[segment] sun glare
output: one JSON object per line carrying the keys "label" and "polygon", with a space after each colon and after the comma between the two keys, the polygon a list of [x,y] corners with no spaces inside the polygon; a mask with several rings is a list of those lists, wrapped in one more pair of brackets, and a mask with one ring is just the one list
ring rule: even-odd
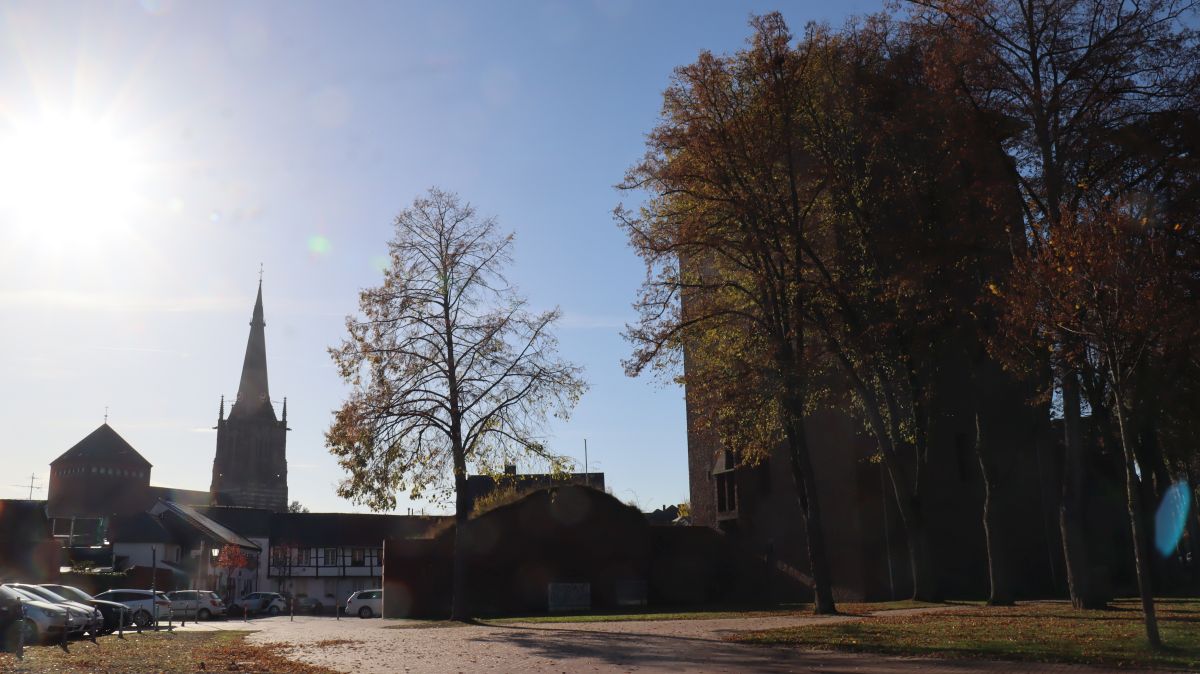
{"label": "sun glare", "polygon": [[115,134],[103,124],[76,117],[45,118],[30,126],[12,126],[0,139],[0,213],[7,227],[60,249],[64,247],[90,246],[127,230],[138,203],[145,172],[132,142]]}

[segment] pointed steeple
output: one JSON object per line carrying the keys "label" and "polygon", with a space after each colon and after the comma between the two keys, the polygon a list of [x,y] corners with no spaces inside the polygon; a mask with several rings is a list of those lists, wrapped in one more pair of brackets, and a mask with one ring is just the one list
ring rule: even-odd
{"label": "pointed steeple", "polygon": [[273,421],[275,417],[273,408],[270,403],[267,370],[265,342],[265,327],[262,296],[262,283],[260,278],[257,296],[250,325],[251,329],[249,334],[237,397],[229,413],[230,419],[258,416],[269,416]]}

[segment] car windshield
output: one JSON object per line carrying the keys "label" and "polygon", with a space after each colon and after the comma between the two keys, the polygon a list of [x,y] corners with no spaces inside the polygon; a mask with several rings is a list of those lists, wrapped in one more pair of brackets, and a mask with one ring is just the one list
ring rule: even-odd
{"label": "car windshield", "polygon": [[70,586],[43,586],[48,590],[67,598],[75,601],[88,602],[92,601],[93,597],[78,589]]}
{"label": "car windshield", "polygon": [[45,601],[40,597],[17,587],[5,586],[11,591],[19,595],[23,599],[27,601]]}
{"label": "car windshield", "polygon": [[30,594],[34,595],[43,600],[55,603],[63,603],[69,600],[47,589],[35,586],[25,586],[19,589],[27,591]]}

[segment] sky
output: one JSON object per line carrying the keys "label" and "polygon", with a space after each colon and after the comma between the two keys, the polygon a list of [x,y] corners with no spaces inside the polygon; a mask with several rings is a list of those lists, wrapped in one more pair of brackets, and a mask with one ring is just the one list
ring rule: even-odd
{"label": "sky", "polygon": [[[610,215],[616,204],[636,205],[642,196],[615,190],[626,169],[641,157],[673,68],[694,61],[701,50],[728,53],[744,45],[749,15],[779,9],[796,32],[808,21],[843,22],[850,14],[880,10],[881,3],[583,0],[571,2],[142,2],[7,2],[0,6],[0,376],[4,389],[0,407],[0,498],[25,498],[32,474],[44,499],[50,462],[107,419],[153,466],[152,485],[208,490],[219,399],[235,396],[261,263],[270,385],[275,403],[289,400],[289,495],[314,511],[366,511],[334,493],[342,472],[324,446],[324,432],[346,391],[326,351],[341,340],[360,289],[379,284],[394,216],[432,185],[455,192],[517,236],[511,279],[536,308],[561,307],[560,355],[585,367],[590,387],[569,421],[553,423],[549,447],[582,463],[585,438],[590,470],[603,472],[612,494],[647,510],[688,500],[683,389],[649,379],[625,377],[620,363],[632,349],[622,337],[644,270]],[[402,498],[398,511],[448,512],[450,505]]]}

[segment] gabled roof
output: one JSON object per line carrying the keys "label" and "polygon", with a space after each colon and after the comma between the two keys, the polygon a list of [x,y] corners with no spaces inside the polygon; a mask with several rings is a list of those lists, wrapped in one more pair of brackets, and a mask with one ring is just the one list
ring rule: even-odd
{"label": "gabled roof", "polygon": [[115,543],[176,543],[176,538],[160,518],[145,512],[134,514],[117,516],[112,519],[108,538]]}
{"label": "gabled roof", "polygon": [[135,464],[149,469],[152,465],[109,425],[104,423],[53,461],[51,465],[66,461],[98,461]]}
{"label": "gabled roof", "polygon": [[269,538],[271,533],[271,526],[272,510],[237,506],[193,506],[195,511],[246,537],[255,538]]}
{"label": "gabled roof", "polygon": [[160,500],[151,512],[155,515],[165,511],[169,512],[190,526],[216,542],[235,545],[248,549],[259,550],[259,546],[238,533],[218,523],[191,507],[168,501]]}
{"label": "gabled roof", "polygon": [[416,516],[345,513],[274,513],[271,520],[271,539],[273,545],[293,545],[305,547],[344,546],[380,546],[384,539],[426,538],[442,521],[452,518],[436,516]]}

